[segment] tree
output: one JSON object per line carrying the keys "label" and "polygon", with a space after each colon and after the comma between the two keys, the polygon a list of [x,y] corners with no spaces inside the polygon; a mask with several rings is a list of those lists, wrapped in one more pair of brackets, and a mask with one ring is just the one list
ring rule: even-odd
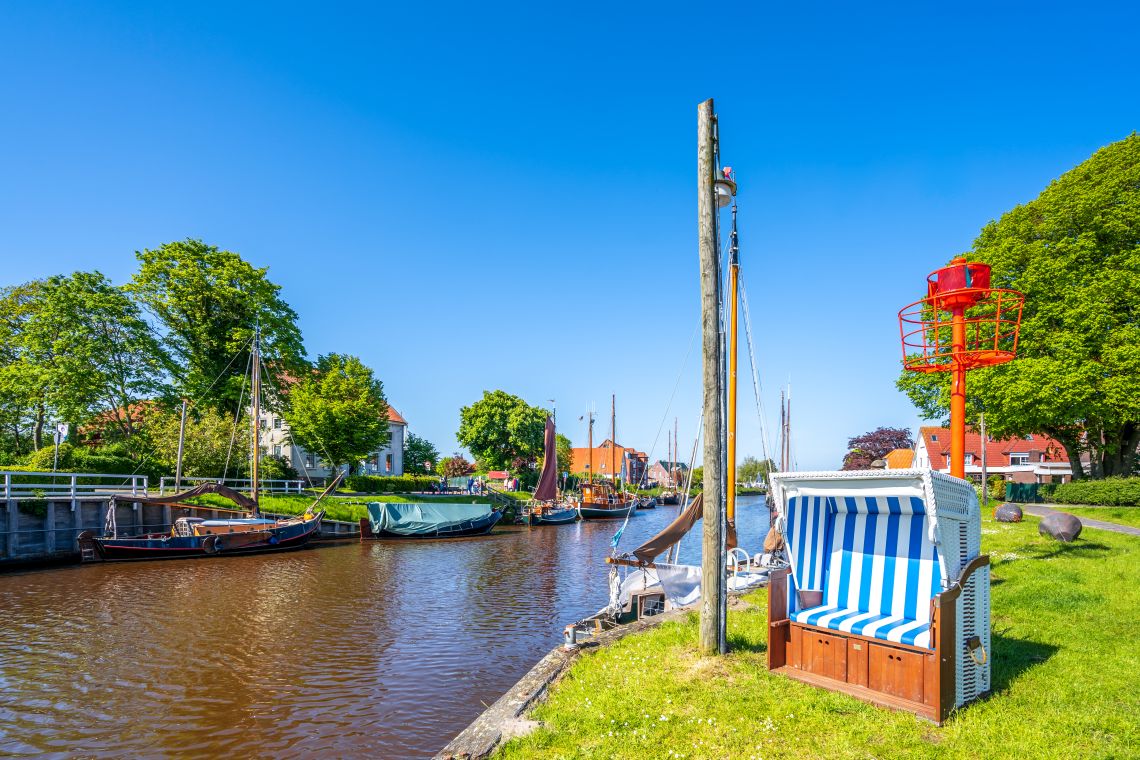
{"label": "tree", "polygon": [[[248,476],[249,472],[251,432],[248,413],[235,423],[235,419],[208,408],[192,410],[187,417],[182,473],[186,477],[206,477],[210,478]],[[151,458],[166,471],[175,473],[181,416],[180,411],[163,409],[152,406],[145,416],[144,424],[146,449],[152,451]]]}
{"label": "tree", "polygon": [[430,441],[409,432],[404,441],[403,458],[405,473],[419,475],[425,475],[433,472],[436,464],[440,461],[439,452]]}
{"label": "tree", "polygon": [[138,401],[166,394],[164,379],[170,361],[131,298],[98,272],[77,272],[69,276],[57,276],[7,290],[0,297],[0,340],[9,350],[0,373],[0,407],[11,409],[21,407],[33,421],[31,435],[34,449],[43,446],[43,428],[49,417],[78,423],[99,414],[104,425],[123,439],[138,433]]}
{"label": "tree", "polygon": [[556,434],[556,456],[560,473],[570,473],[573,463],[572,442],[567,436],[560,434]]}
{"label": "tree", "polygon": [[282,384],[285,375],[300,376],[307,365],[296,313],[280,298],[280,287],[267,279],[267,268],[255,268],[235,253],[189,239],[137,252],[140,268],[127,288],[160,322],[165,331],[165,345],[180,364],[179,393],[193,400],[231,414],[237,411],[250,355],[250,339],[256,325],[260,325],[262,357],[267,367],[273,371],[269,388]]}
{"label": "tree", "polygon": [[[1136,134],[1102,149],[1049,185],[1037,198],[1010,211],[983,228],[969,257],[993,266],[993,286],[1017,289],[1026,294],[1017,359],[1005,365],[971,371],[967,387],[971,422],[983,408],[988,432],[998,439],[1036,433],[1051,435],[1065,447],[1075,478],[1126,475],[1135,470],[1140,435],[1140,293],[1140,136]],[[949,404],[949,377],[904,372],[897,383],[927,418],[945,418]],[[1080,455],[1089,454],[1091,467],[1086,473]]]}
{"label": "tree", "polygon": [[294,442],[317,454],[333,469],[348,464],[352,470],[368,456],[390,442],[389,410],[380,381],[374,377],[373,371],[354,356],[329,354],[319,358],[315,369],[291,386],[286,393],[287,407],[286,415]]}
{"label": "tree", "polygon": [[484,392],[482,399],[460,410],[461,423],[457,438],[477,459],[484,466],[491,469],[517,468],[520,462],[530,466],[542,452],[546,418],[550,414],[547,410],[527,404],[523,399],[500,390]]}
{"label": "tree", "polygon": [[765,478],[772,472],[776,470],[776,465],[771,459],[759,460],[754,457],[748,456],[737,466],[737,480],[741,482],[756,482]]}
{"label": "tree", "polygon": [[859,436],[848,439],[848,452],[844,457],[842,469],[847,470],[869,469],[875,460],[884,458],[891,450],[913,448],[913,439],[909,429],[903,428],[881,427]]}
{"label": "tree", "polygon": [[446,478],[462,477],[470,472],[472,465],[467,459],[457,452],[450,457],[445,458],[439,461],[436,469],[439,474]]}

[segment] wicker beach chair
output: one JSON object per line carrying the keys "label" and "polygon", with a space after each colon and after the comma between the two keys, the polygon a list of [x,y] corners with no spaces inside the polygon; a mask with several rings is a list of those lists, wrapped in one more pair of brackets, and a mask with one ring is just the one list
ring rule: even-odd
{"label": "wicker beach chair", "polygon": [[968,482],[927,470],[878,471],[779,473],[770,478],[778,511],[777,525],[789,552],[790,568],[773,573],[769,589],[769,669],[817,686],[840,691],[883,706],[910,711],[941,724],[952,711],[988,692],[990,685],[989,557],[980,554],[980,513],[974,489]]}

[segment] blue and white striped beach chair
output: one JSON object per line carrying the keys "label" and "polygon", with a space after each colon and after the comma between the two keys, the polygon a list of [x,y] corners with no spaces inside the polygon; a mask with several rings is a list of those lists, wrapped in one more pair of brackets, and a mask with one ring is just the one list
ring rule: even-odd
{"label": "blue and white striped beach chair", "polygon": [[773,575],[770,587],[769,669],[891,707],[909,710],[941,723],[952,710],[989,691],[989,591],[988,558],[980,555],[980,515],[975,491],[968,482],[926,470],[778,473],[771,478],[778,512],[777,527],[784,538],[791,568]]}

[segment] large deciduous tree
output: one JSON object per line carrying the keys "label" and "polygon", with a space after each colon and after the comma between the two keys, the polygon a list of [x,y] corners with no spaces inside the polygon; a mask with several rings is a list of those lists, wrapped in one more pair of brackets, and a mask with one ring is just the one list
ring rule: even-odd
{"label": "large deciduous tree", "polygon": [[308,450],[315,453],[333,468],[348,464],[352,470],[368,456],[389,443],[391,437],[388,406],[381,381],[375,378],[373,371],[354,356],[331,354],[319,357],[314,371],[307,373],[285,392],[287,403],[286,415],[293,440]]}
{"label": "large deciduous tree", "polygon": [[409,432],[405,438],[403,452],[404,471],[408,474],[419,475],[424,475],[432,473],[440,459],[439,453],[435,446],[428,440]]}
{"label": "large deciduous tree", "polygon": [[460,411],[460,428],[456,437],[477,459],[482,466],[491,469],[506,469],[532,465],[542,452],[546,418],[550,414],[547,410],[527,404],[523,399],[500,390],[484,391],[483,398]]}
{"label": "large deciduous tree", "polygon": [[99,272],[77,272],[68,276],[56,276],[6,290],[0,295],[0,343],[6,347],[0,371],[0,409],[21,411],[30,422],[33,448],[42,447],[44,424],[51,417],[78,423],[99,415],[102,429],[114,431],[116,437],[129,438],[138,432],[138,401],[164,395],[166,387],[163,381],[170,361],[134,303],[121,288],[115,287]]}
{"label": "large deciduous tree", "polygon": [[737,467],[737,480],[743,482],[756,482],[766,478],[769,474],[777,469],[775,463],[770,459],[761,460],[751,456],[747,456]]}
{"label": "large deciduous tree", "polygon": [[[250,470],[251,440],[251,428],[248,415],[243,415],[238,421],[207,407],[191,411],[187,417],[182,473],[186,477],[248,477]],[[155,462],[168,472],[175,473],[181,417],[180,412],[152,407],[145,414],[145,436]]]}
{"label": "large deciduous tree", "polygon": [[[1126,475],[1135,471],[1140,436],[1140,136],[1134,134],[1103,149],[1049,185],[1035,200],[1017,207],[983,228],[969,257],[993,266],[993,286],[1017,289],[1026,295],[1017,360],[1004,365],[970,372],[967,388],[971,418],[984,409],[988,432],[999,438],[1044,432],[1064,445],[1076,478]],[[918,375],[904,371],[898,383],[927,418],[946,418],[950,391],[947,376]],[[1088,454],[1091,467],[1086,473],[1080,455]]]}
{"label": "large deciduous tree", "polygon": [[164,326],[166,346],[181,365],[179,389],[183,395],[232,415],[237,409],[249,358],[250,340],[256,324],[261,326],[263,360],[277,374],[300,374],[305,366],[305,354],[296,314],[280,296],[280,287],[268,280],[267,268],[255,268],[236,254],[196,240],[184,240],[137,252],[140,268],[127,287]]}
{"label": "large deciduous tree", "polygon": [[855,470],[868,469],[876,459],[883,459],[891,450],[912,448],[914,444],[910,429],[902,428],[880,427],[874,430],[848,440],[848,451],[844,457],[842,470]]}

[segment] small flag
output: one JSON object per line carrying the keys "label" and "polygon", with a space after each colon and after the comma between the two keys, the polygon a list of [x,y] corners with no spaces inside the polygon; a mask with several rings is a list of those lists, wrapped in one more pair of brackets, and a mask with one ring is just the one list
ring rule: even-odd
{"label": "small flag", "polygon": [[625,525],[623,524],[621,528],[618,529],[611,540],[611,547],[616,548],[620,541]]}

